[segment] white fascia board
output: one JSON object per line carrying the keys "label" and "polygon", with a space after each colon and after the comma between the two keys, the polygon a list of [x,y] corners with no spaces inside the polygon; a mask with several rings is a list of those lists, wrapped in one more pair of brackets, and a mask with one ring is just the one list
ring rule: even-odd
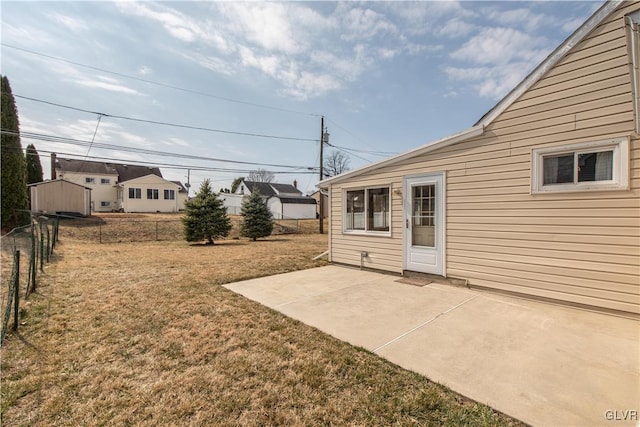
{"label": "white fascia board", "polygon": [[483,125],[478,125],[471,128],[447,137],[426,144],[406,152],[347,172],[324,180],[318,183],[317,187],[326,189],[328,185],[338,183],[369,171],[392,165],[414,157],[419,156],[443,147],[475,137],[481,135],[484,131]]}
{"label": "white fascia board", "polygon": [[486,127],[491,123],[539,80],[544,75],[550,70],[572,49],[579,43],[621,4],[625,0],[609,0],[602,5],[596,12],[557,48],[541,63],[520,83],[479,120],[475,125],[482,125]]}

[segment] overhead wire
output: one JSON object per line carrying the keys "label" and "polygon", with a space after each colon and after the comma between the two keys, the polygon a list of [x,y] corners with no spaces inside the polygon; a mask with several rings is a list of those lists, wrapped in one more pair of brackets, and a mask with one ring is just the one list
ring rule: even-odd
{"label": "overhead wire", "polygon": [[289,140],[302,141],[317,142],[317,139],[309,138],[301,138],[281,136],[243,132],[225,130],[202,127],[150,120],[135,118],[119,115],[109,114],[101,112],[93,111],[80,108],[57,103],[36,98],[13,94],[14,97],[44,104],[81,112],[100,115],[106,117],[131,121],[173,127],[203,131],[238,135],[256,137]]}
{"label": "overhead wire", "polygon": [[84,64],[66,59],[23,48],[4,43],[0,43],[2,46],[39,56],[85,68],[110,74],[129,79],[155,85],[180,91],[230,102],[283,112],[317,117],[321,117],[321,114],[306,112],[261,104],[230,98],[195,90],[155,81],[118,72],[113,71],[98,67]]}
{"label": "overhead wire", "polygon": [[[196,160],[214,161],[226,163],[283,168],[298,170],[316,170],[318,167],[310,166],[303,166],[276,164],[257,162],[242,161],[208,157],[198,156],[179,153],[167,152],[155,150],[96,142],[94,142],[92,147],[103,149],[129,152],[133,152],[139,154],[144,154]],[[37,133],[31,132],[18,132],[0,129],[1,134],[18,135],[22,138],[57,143],[81,146],[88,146],[92,142],[77,139]]]}
{"label": "overhead wire", "polygon": [[[70,158],[77,157],[86,158],[94,160],[99,160],[108,163],[116,163],[132,165],[151,166],[162,167],[168,169],[182,170],[201,171],[227,173],[249,173],[253,171],[249,169],[242,169],[220,168],[195,165],[189,165],[168,163],[143,161],[139,160],[125,160],[102,156],[86,156],[76,153],[69,153],[40,149],[38,152],[38,157],[41,153],[54,154],[62,158]],[[315,175],[318,171],[285,171],[271,170],[270,172],[277,174],[308,174]],[[26,149],[15,148],[11,148],[7,151],[25,153]]]}

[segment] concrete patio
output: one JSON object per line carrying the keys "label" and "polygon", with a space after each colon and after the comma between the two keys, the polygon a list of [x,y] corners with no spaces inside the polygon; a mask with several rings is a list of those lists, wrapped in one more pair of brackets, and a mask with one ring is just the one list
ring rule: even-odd
{"label": "concrete patio", "polygon": [[466,396],[532,425],[565,426],[640,425],[640,322],[634,319],[434,283],[422,287],[400,282],[401,277],[336,266],[318,268],[229,284],[227,288],[352,344],[363,347],[407,369],[417,372]]}

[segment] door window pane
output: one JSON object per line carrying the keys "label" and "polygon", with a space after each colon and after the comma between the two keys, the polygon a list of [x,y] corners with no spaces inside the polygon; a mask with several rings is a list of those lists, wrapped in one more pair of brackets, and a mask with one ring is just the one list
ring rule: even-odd
{"label": "door window pane", "polygon": [[435,206],[436,202],[435,197],[435,185],[426,185],[424,186],[417,186],[413,187],[413,197],[412,204],[413,208],[412,217],[412,245],[417,246],[422,246],[435,247]]}

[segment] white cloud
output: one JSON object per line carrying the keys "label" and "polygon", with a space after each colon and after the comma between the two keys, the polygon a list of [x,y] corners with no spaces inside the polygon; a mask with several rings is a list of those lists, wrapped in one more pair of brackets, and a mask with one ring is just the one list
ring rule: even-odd
{"label": "white cloud", "polygon": [[452,38],[465,36],[476,30],[476,26],[473,24],[465,21],[465,20],[456,17],[449,20],[442,26],[436,29],[435,32],[436,35],[450,37]]}
{"label": "white cloud", "polygon": [[537,37],[529,35],[514,29],[501,27],[497,28],[486,28],[466,42],[462,47],[451,53],[452,58],[459,60],[482,64],[505,64],[517,59],[530,61],[540,59],[547,51],[547,40],[542,37]]}
{"label": "white cloud", "polygon": [[562,30],[568,33],[571,33],[581,26],[585,21],[585,18],[574,18],[562,24]]}
{"label": "white cloud", "polygon": [[342,17],[343,22],[342,31],[342,40],[367,40],[379,34],[397,34],[397,27],[384,16],[370,9],[353,8],[345,12]]}
{"label": "white cloud", "polygon": [[110,77],[102,76],[98,76],[97,79],[81,78],[73,80],[77,84],[85,87],[102,89],[108,91],[128,94],[135,95],[142,95],[141,93],[134,89],[128,87],[122,84],[117,80]]}
{"label": "white cloud", "polygon": [[74,32],[78,32],[85,31],[89,29],[88,25],[84,22],[69,16],[58,13],[49,14],[49,18],[55,22],[64,26]]}
{"label": "white cloud", "polygon": [[498,9],[487,10],[486,17],[502,25],[515,26],[526,29],[528,31],[532,31],[539,27],[544,23],[549,23],[549,17],[534,12],[529,9],[519,8],[520,9],[504,10],[496,10]]}
{"label": "white cloud", "polygon": [[521,82],[533,66],[531,62],[514,62],[507,64],[503,64],[499,66],[471,67],[467,68],[453,67],[446,67],[445,72],[450,79],[465,82],[471,85],[478,93],[481,96],[497,100],[502,98],[507,93]]}

